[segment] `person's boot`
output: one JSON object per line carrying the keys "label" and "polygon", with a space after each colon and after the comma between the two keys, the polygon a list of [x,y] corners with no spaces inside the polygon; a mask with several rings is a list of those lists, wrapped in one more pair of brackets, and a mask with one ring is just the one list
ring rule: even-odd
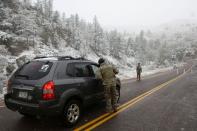
{"label": "person's boot", "polygon": [[114,107],[113,112],[117,112],[118,110],[119,109],[115,108]]}
{"label": "person's boot", "polygon": [[113,112],[117,112],[118,110],[118,104],[116,104],[113,108]]}
{"label": "person's boot", "polygon": [[105,112],[108,113],[112,113],[114,111],[111,109],[106,109]]}

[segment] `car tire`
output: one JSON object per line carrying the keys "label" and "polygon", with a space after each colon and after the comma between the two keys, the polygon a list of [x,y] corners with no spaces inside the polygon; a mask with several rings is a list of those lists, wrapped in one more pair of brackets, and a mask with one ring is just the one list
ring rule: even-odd
{"label": "car tire", "polygon": [[78,100],[70,100],[65,106],[63,113],[63,119],[64,125],[68,126],[66,127],[71,127],[75,125],[79,120],[81,115],[82,110],[80,101]]}

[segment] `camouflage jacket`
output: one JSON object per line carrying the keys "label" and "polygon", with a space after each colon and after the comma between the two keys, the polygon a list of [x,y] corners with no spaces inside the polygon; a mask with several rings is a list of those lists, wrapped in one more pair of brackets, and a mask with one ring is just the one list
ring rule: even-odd
{"label": "camouflage jacket", "polygon": [[137,66],[136,69],[136,70],[137,73],[141,73],[142,71],[142,70],[141,66]]}
{"label": "camouflage jacket", "polygon": [[101,65],[99,69],[96,73],[96,76],[97,78],[102,80],[104,85],[115,84],[116,84],[116,82],[115,78],[117,78],[114,76],[120,72],[113,66],[109,64],[104,63],[102,64]]}

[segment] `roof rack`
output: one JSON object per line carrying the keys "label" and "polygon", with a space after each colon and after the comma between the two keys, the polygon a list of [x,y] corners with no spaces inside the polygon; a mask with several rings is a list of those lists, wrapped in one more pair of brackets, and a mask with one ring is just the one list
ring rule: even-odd
{"label": "roof rack", "polygon": [[83,57],[77,57],[79,58],[75,58],[75,60],[88,60]]}
{"label": "roof rack", "polygon": [[58,60],[64,60],[71,59],[72,60],[76,58],[69,56],[60,56],[59,55]]}
{"label": "roof rack", "polygon": [[55,58],[59,56],[37,56],[33,59],[37,59],[48,58],[54,57]]}
{"label": "roof rack", "polygon": [[47,58],[53,57],[58,59],[59,60],[88,60],[82,57],[79,57],[75,58],[71,56],[37,56],[39,57],[35,57],[34,59],[38,59]]}
{"label": "roof rack", "polygon": [[47,58],[46,56],[37,56],[33,59],[36,59]]}
{"label": "roof rack", "polygon": [[74,60],[88,60],[82,57],[78,57],[76,58],[69,56],[62,56],[57,58],[59,59],[57,60],[69,60],[67,59]]}

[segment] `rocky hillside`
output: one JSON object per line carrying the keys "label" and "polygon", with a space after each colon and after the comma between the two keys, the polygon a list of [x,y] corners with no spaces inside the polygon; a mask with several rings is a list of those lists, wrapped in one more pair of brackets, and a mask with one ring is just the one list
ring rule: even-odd
{"label": "rocky hillside", "polygon": [[27,0],[0,0],[0,79],[4,80],[17,68],[27,61],[36,56],[55,55],[61,55],[82,56],[94,61],[97,61],[99,57],[103,57],[120,68],[122,75],[128,74],[128,70],[131,71],[138,61],[144,65],[145,70],[149,70],[169,66],[184,60],[185,56],[194,57],[197,53],[196,49],[197,45],[196,37],[197,33],[196,27],[196,23],[188,25],[185,22],[184,31],[181,29],[175,31],[173,26],[169,24],[165,26],[164,30],[155,30],[141,31],[139,34],[121,33],[116,30],[106,31],[101,27],[96,16],[91,23],[87,22],[79,17],[77,14],[66,17],[66,14],[61,14],[57,11],[53,11],[53,5],[52,0],[37,0],[34,4]]}

